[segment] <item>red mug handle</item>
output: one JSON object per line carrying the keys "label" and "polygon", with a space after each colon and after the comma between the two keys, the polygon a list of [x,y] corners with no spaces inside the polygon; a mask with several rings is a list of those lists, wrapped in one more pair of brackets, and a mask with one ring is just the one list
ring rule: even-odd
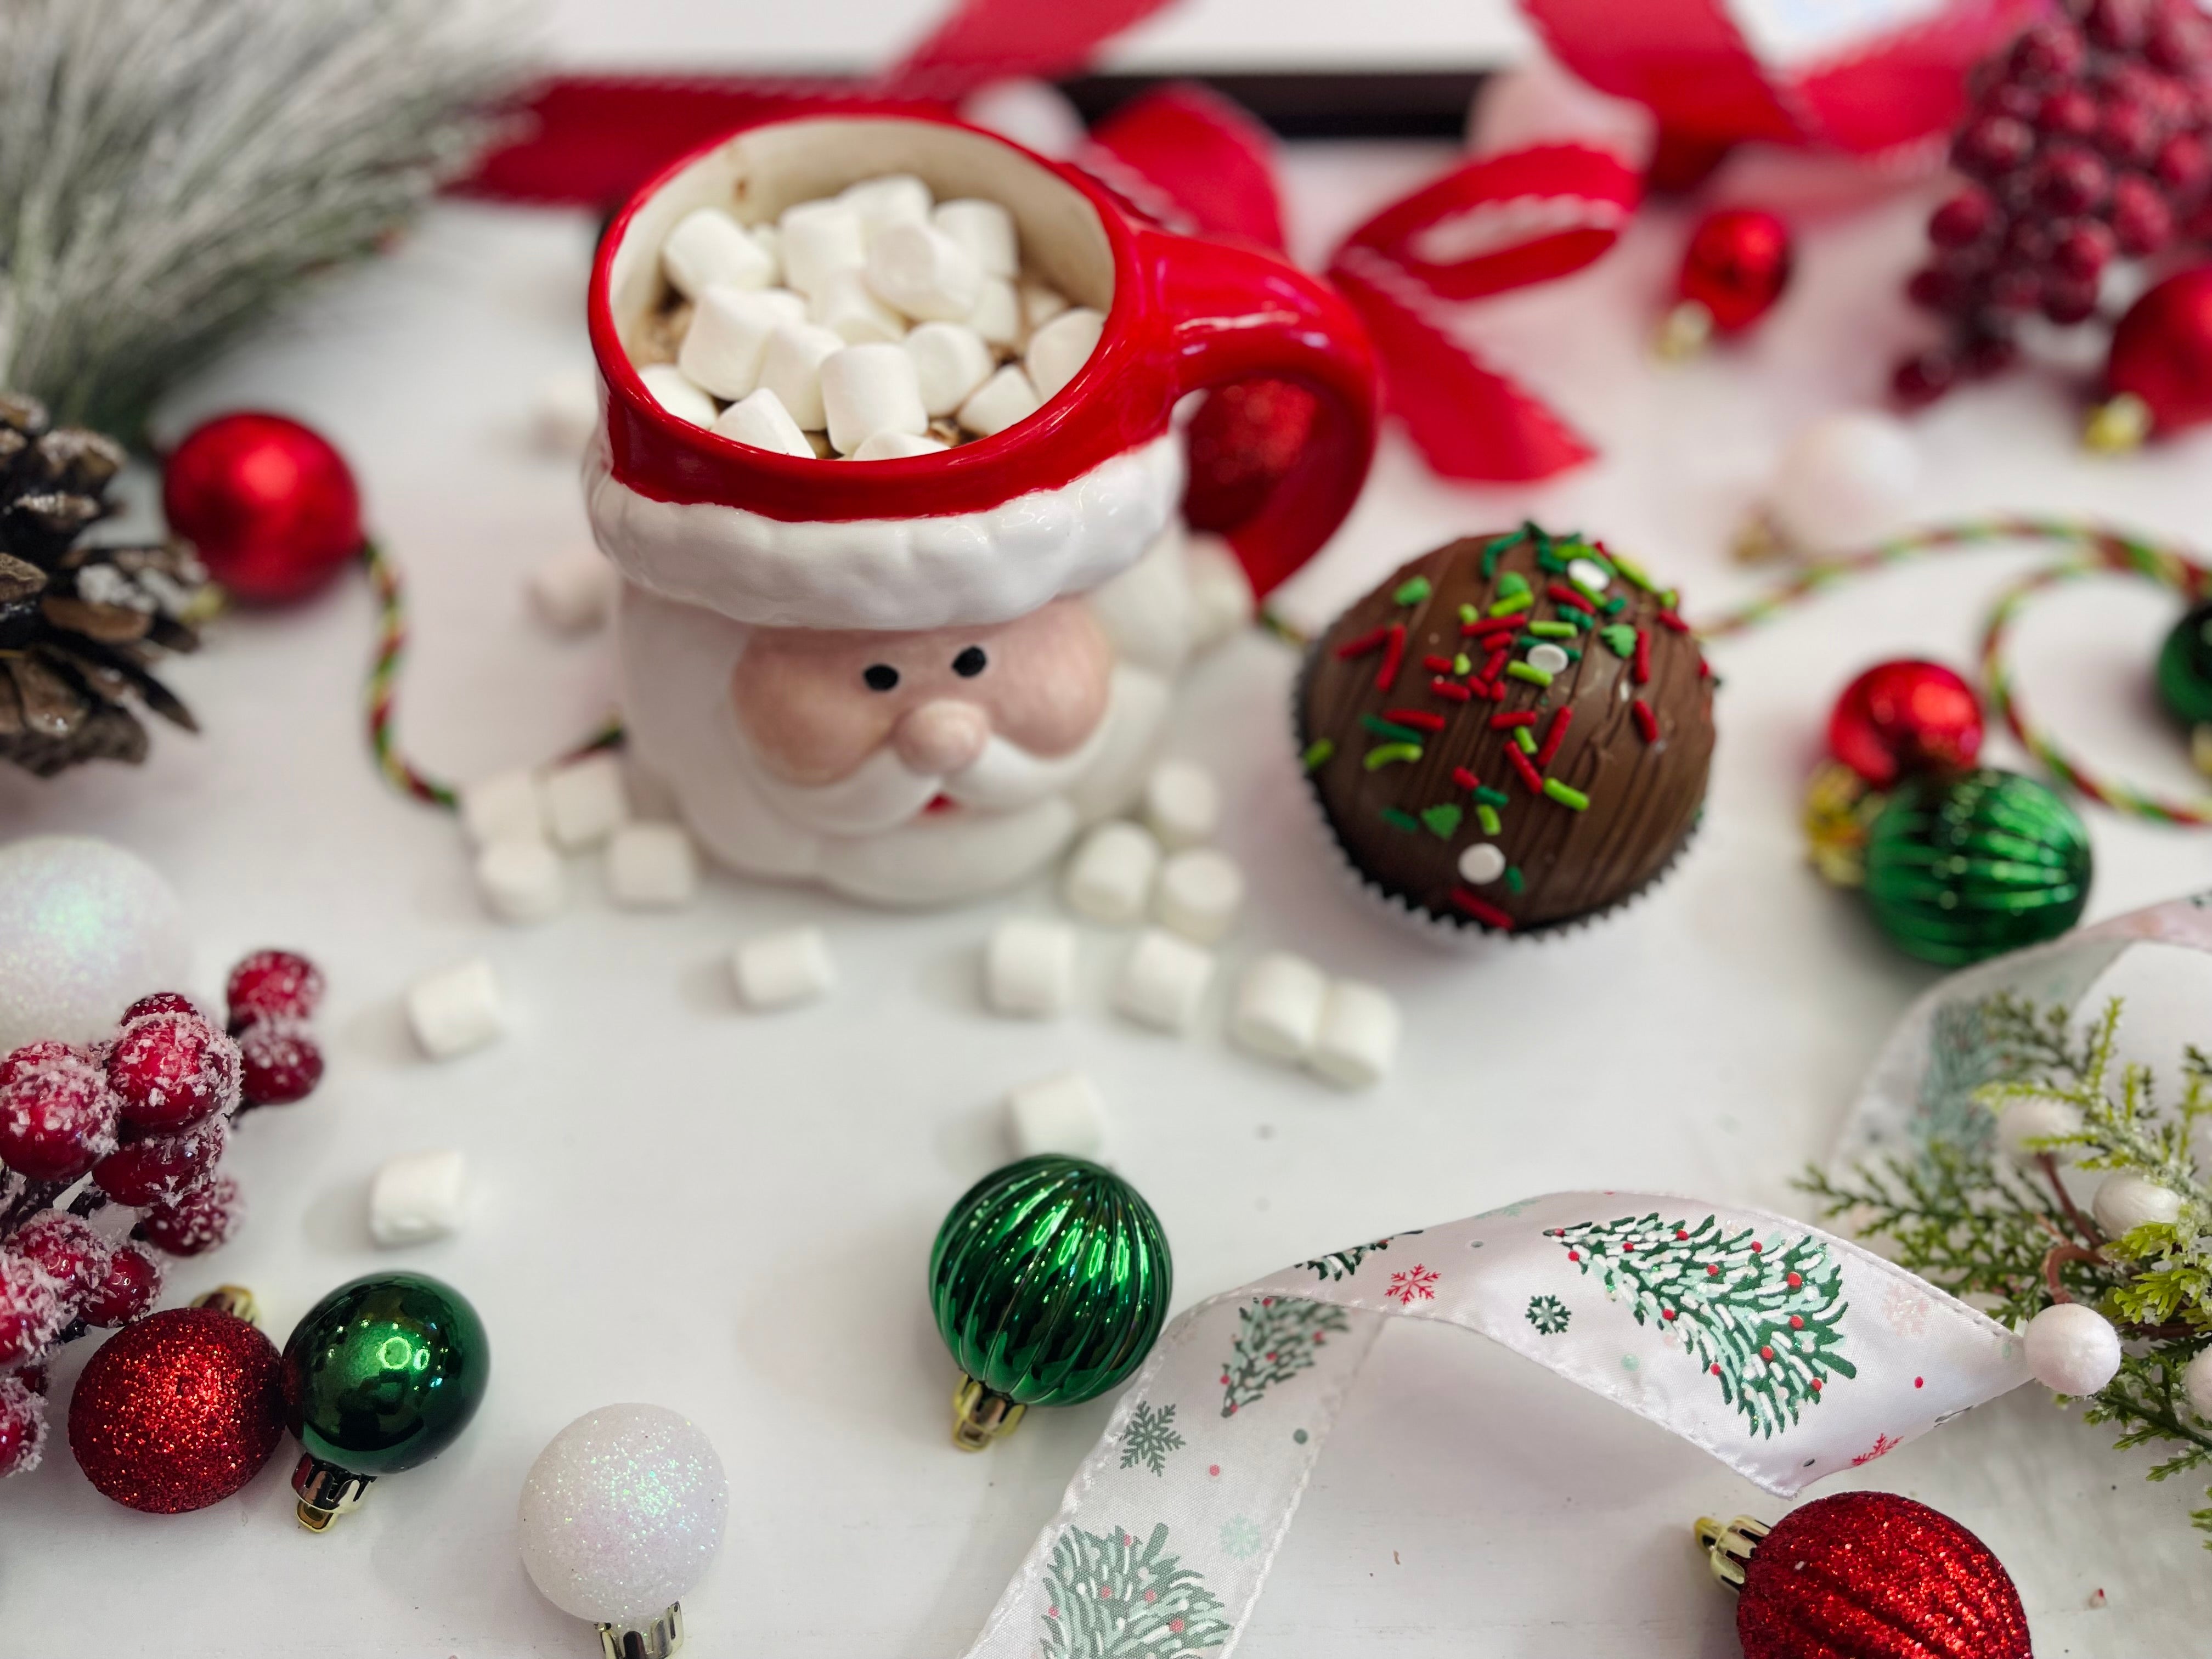
{"label": "red mug handle", "polygon": [[1264,250],[1140,227],[1138,249],[1170,333],[1176,395],[1251,379],[1280,380],[1299,385],[1316,395],[1317,409],[1297,463],[1253,517],[1225,532],[1259,598],[1264,596],[1306,562],[1332,535],[1352,507],[1368,473],[1376,441],[1380,383],[1374,354],[1361,319],[1332,287]]}

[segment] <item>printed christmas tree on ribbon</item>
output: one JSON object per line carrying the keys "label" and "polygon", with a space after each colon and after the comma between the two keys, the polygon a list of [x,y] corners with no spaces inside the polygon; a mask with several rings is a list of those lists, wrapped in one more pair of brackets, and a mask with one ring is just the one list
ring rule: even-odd
{"label": "printed christmas tree on ribbon", "polygon": [[1322,1345],[1328,1334],[1342,1334],[1348,1329],[1348,1316],[1341,1307],[1279,1297],[1260,1298],[1242,1310],[1231,1358],[1224,1363],[1221,1382],[1225,1391],[1221,1415],[1226,1419],[1261,1398],[1267,1389],[1315,1364],[1313,1348]]}
{"label": "printed christmas tree on ribbon", "polygon": [[1228,1642],[1231,1626],[1215,1616],[1223,1607],[1197,1572],[1182,1565],[1180,1557],[1165,1553],[1169,1528],[1159,1523],[1141,1547],[1131,1533],[1092,1534],[1071,1526],[1059,1535],[1043,1581],[1048,1600],[1040,1637],[1045,1659],[1164,1659],[1165,1656],[1195,1654]]}
{"label": "printed christmas tree on ribbon", "polygon": [[1665,1223],[1654,1214],[1549,1230],[1584,1275],[1597,1273],[1608,1299],[1627,1299],[1637,1322],[1660,1329],[1717,1379],[1723,1398],[1764,1437],[1796,1424],[1802,1407],[1817,1402],[1829,1380],[1856,1376],[1856,1367],[1843,1353],[1841,1268],[1817,1236],[1786,1237],[1748,1226],[1731,1235],[1714,1217]]}
{"label": "printed christmas tree on ribbon", "polygon": [[1301,1262],[1302,1267],[1313,1272],[1324,1282],[1338,1281],[1353,1276],[1369,1254],[1386,1251],[1396,1238],[1418,1235],[1423,1230],[1409,1229],[1401,1233],[1389,1236],[1369,1243],[1328,1253],[1322,1257]]}

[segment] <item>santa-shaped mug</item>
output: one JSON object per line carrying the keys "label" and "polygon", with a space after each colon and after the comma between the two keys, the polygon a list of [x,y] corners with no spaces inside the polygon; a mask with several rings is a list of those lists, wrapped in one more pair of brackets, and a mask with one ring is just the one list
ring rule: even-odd
{"label": "santa-shaped mug", "polygon": [[[702,845],[729,866],[898,905],[955,902],[1018,882],[1050,861],[1086,823],[1126,809],[1140,787],[1194,629],[1180,504],[1184,456],[1171,416],[1180,398],[1211,386],[1267,376],[1308,387],[1317,410],[1293,470],[1228,541],[1256,593],[1297,569],[1332,533],[1356,498],[1373,452],[1377,382],[1362,325],[1332,289],[1264,251],[1177,235],[1138,216],[1089,177],[975,128],[908,114],[845,113],[766,121],[746,128],[679,162],[635,196],[604,236],[589,290],[589,329],[604,392],[602,423],[585,463],[587,503],[598,542],[626,577],[618,625],[623,713],[636,764],[667,784]],[[891,173],[919,175],[937,198],[996,201],[1016,222],[1025,271],[1105,316],[1097,348],[1062,389],[1011,428],[936,453],[882,460],[799,458],[740,444],[668,412],[641,381],[634,358],[671,298],[659,253],[672,227],[696,208],[719,205],[745,224],[773,222],[785,209]]]}

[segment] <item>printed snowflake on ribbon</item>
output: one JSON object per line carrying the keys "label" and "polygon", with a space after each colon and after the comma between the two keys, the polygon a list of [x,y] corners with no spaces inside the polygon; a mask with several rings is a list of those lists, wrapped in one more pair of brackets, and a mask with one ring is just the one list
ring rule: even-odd
{"label": "printed snowflake on ribbon", "polygon": [[1265,1297],[1242,1310],[1232,1357],[1224,1363],[1221,1381],[1225,1393],[1221,1415],[1226,1419],[1261,1398],[1267,1389],[1315,1364],[1314,1349],[1324,1346],[1328,1334],[1345,1333],[1350,1327],[1344,1308],[1294,1298]]}
{"label": "printed snowflake on ribbon", "polygon": [[1724,1399],[1764,1437],[1796,1425],[1803,1407],[1816,1403],[1828,1381],[1856,1376],[1856,1366],[1843,1354],[1844,1303],[1839,1266],[1818,1237],[1772,1234],[1748,1226],[1731,1234],[1715,1216],[1662,1224],[1656,1213],[1550,1230],[1583,1274],[1596,1273],[1609,1300],[1626,1299],[1636,1322],[1662,1332],[1716,1377]]}
{"label": "printed snowflake on ribbon", "polygon": [[1554,1335],[1565,1333],[1571,1322],[1571,1313],[1565,1304],[1555,1296],[1538,1295],[1530,1298],[1524,1315],[1528,1322],[1540,1334]]}
{"label": "printed snowflake on ribbon", "polygon": [[1177,1407],[1172,1403],[1156,1410],[1146,1401],[1139,1402],[1122,1436],[1122,1451],[1119,1466],[1126,1469],[1143,1462],[1156,1476],[1164,1474],[1167,1455],[1182,1449],[1187,1442],[1171,1425]]}
{"label": "printed snowflake on ribbon", "polygon": [[1870,1448],[1852,1459],[1852,1467],[1859,1467],[1881,1457],[1902,1443],[1901,1440],[1884,1433],[1878,1433],[1875,1442]]}
{"label": "printed snowflake on ribbon", "polygon": [[1045,1659],[1162,1659],[1162,1656],[1194,1654],[1224,1644],[1233,1634],[1230,1625],[1216,1616],[1224,1604],[1206,1589],[1202,1577],[1165,1552],[1170,1529],[1157,1524],[1144,1544],[1126,1531],[1095,1534],[1070,1526],[1057,1538],[1043,1583],[1048,1602],[1040,1634]]}
{"label": "printed snowflake on ribbon", "polygon": [[1393,1274],[1385,1292],[1386,1297],[1397,1300],[1403,1306],[1409,1306],[1413,1300],[1434,1300],[1434,1288],[1439,1279],[1437,1273],[1417,1262],[1410,1269]]}
{"label": "printed snowflake on ribbon", "polygon": [[1219,1541],[1222,1551],[1233,1559],[1240,1560],[1249,1559],[1259,1553],[1264,1541],[1262,1532],[1257,1522],[1240,1514],[1224,1522],[1220,1530]]}

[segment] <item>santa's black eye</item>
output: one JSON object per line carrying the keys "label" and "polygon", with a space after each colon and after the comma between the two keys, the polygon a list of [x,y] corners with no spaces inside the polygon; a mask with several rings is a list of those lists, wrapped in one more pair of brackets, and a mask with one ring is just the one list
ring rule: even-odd
{"label": "santa's black eye", "polygon": [[988,665],[988,657],[981,647],[970,646],[961,652],[954,659],[952,665],[955,673],[963,678],[973,678],[981,673]]}
{"label": "santa's black eye", "polygon": [[862,678],[868,688],[878,692],[890,692],[899,684],[900,677],[897,669],[887,664],[877,663],[865,668]]}

